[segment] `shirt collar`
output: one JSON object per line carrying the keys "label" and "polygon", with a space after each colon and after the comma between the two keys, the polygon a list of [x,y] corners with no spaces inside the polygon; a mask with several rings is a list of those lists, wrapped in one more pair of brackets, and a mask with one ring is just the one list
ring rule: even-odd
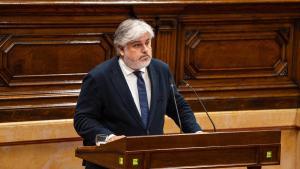
{"label": "shirt collar", "polygon": [[[121,57],[120,57],[118,61],[119,61],[119,64],[121,68],[127,76],[133,73],[135,70],[127,66]],[[146,69],[147,68],[143,68],[138,71],[140,71],[144,73],[145,73]]]}

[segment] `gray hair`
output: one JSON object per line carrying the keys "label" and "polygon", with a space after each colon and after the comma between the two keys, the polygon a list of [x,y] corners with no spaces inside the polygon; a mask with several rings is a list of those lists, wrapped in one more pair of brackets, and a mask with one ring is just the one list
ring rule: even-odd
{"label": "gray hair", "polygon": [[120,24],[115,32],[114,39],[114,46],[116,50],[118,55],[120,54],[120,50],[119,48],[120,46],[124,47],[127,43],[135,40],[139,38],[144,34],[147,33],[149,34],[151,39],[154,37],[154,33],[152,27],[144,21],[139,19],[127,19]]}

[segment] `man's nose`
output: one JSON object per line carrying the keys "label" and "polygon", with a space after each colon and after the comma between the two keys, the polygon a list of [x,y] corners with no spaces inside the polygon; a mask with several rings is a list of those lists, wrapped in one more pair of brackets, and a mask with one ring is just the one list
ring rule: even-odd
{"label": "man's nose", "polygon": [[143,43],[142,50],[143,52],[147,52],[149,49],[148,45],[144,44]]}

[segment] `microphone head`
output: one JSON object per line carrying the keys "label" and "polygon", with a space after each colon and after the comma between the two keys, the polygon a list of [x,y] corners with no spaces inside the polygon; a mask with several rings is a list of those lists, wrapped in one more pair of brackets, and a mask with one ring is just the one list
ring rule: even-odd
{"label": "microphone head", "polygon": [[173,88],[174,87],[174,83],[172,79],[173,78],[169,78],[169,82],[171,87]]}
{"label": "microphone head", "polygon": [[189,87],[190,86],[188,82],[184,80],[181,80],[181,82],[185,84],[186,87]]}

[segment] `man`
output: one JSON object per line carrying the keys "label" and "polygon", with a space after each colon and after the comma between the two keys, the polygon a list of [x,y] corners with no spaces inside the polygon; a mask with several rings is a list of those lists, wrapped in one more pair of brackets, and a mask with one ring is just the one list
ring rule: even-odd
{"label": "man", "polygon": [[[84,78],[80,95],[78,99],[74,120],[74,126],[79,135],[83,138],[84,145],[95,145],[95,138],[96,134],[105,134],[109,135],[108,141],[112,141],[120,138],[124,136],[147,135],[158,135],[163,134],[164,118],[165,114],[172,118],[179,125],[178,115],[176,112],[176,106],[173,99],[175,95],[183,132],[190,133],[201,131],[200,127],[197,123],[191,109],[182,96],[174,88],[174,94],[171,86],[172,80],[171,74],[167,65],[161,61],[152,58],[152,54],[151,41],[154,36],[151,26],[141,20],[135,19],[128,19],[121,23],[115,32],[114,45],[117,51],[118,56],[106,61],[95,68]],[[86,169],[100,169],[101,167],[86,161]]]}

